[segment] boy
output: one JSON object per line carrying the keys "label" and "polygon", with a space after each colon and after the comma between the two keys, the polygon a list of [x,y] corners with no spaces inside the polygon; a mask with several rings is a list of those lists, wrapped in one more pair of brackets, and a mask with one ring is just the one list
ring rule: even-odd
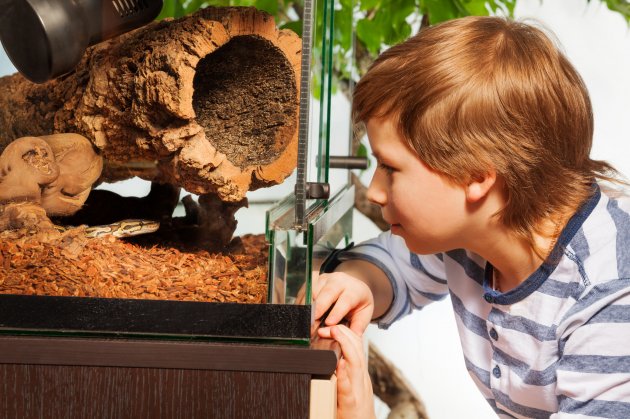
{"label": "boy", "polygon": [[[359,337],[372,319],[384,328],[411,311],[451,295],[468,372],[490,405],[502,417],[630,417],[630,204],[597,184],[617,173],[609,164],[590,159],[593,123],[590,101],[581,77],[541,30],[525,24],[494,17],[467,17],[431,27],[381,55],[357,85],[353,105],[353,120],[366,124],[370,144],[379,165],[370,184],[368,198],[381,207],[385,220],[392,224],[391,230],[372,240],[337,254],[314,289],[317,319],[334,304],[319,334],[339,340],[344,357],[338,368],[339,417],[373,418],[371,389]],[[334,326],[345,317],[351,327]]]}

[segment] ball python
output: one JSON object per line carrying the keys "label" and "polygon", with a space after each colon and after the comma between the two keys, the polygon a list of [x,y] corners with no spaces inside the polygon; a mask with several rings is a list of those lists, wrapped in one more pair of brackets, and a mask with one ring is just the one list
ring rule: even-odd
{"label": "ball python", "polygon": [[[85,235],[90,238],[98,238],[107,236],[122,237],[128,237],[155,232],[159,229],[160,223],[156,221],[139,219],[129,219],[105,225],[87,226],[85,230]],[[55,229],[63,233],[73,227],[70,227],[55,225]]]}

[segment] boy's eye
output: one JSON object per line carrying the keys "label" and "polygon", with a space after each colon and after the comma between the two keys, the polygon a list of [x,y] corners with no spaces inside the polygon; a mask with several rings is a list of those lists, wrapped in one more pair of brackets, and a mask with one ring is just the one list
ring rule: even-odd
{"label": "boy's eye", "polygon": [[388,174],[390,174],[394,172],[394,168],[391,167],[386,164],[382,163],[379,162],[378,165],[379,168],[383,170]]}

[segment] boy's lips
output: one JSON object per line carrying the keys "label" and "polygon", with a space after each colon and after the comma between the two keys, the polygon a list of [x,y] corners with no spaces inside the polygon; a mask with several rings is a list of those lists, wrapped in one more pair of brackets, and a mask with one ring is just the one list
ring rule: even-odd
{"label": "boy's lips", "polygon": [[401,224],[397,223],[390,221],[387,217],[383,217],[384,221],[391,226],[398,226]]}
{"label": "boy's lips", "polygon": [[392,222],[388,219],[384,217],[384,221],[391,226],[389,227],[400,227],[402,226],[398,223]]}

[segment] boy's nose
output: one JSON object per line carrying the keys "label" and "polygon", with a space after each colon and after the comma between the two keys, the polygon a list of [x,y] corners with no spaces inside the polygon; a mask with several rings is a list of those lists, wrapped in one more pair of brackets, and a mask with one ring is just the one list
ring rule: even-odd
{"label": "boy's nose", "polygon": [[378,169],[377,172],[373,176],[368,188],[366,196],[368,200],[374,204],[381,206],[381,207],[385,205],[386,201],[386,193],[379,180],[379,173]]}

